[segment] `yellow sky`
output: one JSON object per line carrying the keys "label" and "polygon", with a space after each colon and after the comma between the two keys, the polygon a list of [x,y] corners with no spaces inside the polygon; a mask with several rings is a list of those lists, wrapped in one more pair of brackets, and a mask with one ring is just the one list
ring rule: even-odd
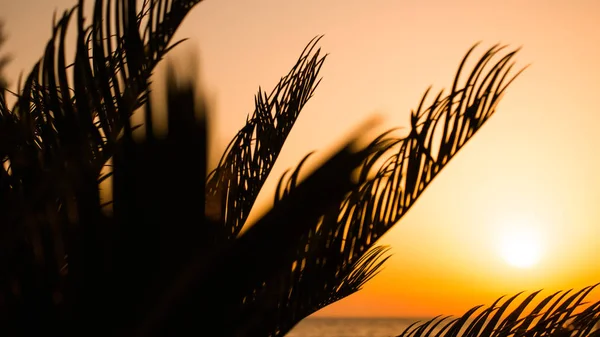
{"label": "yellow sky", "polygon": [[[259,85],[268,90],[288,71],[307,42],[316,35],[326,34],[320,45],[329,56],[322,71],[323,81],[297,122],[272,173],[272,180],[258,202],[264,205],[271,201],[273,181],[311,150],[328,148],[373,112],[386,116],[385,127],[408,125],[408,112],[416,106],[424,90],[432,83],[436,89],[449,86],[462,56],[474,42],[484,41],[478,52],[498,42],[524,47],[517,57],[520,65],[533,64],[509,89],[496,114],[435,180],[414,207],[380,242],[392,246],[393,255],[380,275],[357,294],[321,311],[319,315],[354,316],[416,316],[459,313],[476,304],[489,303],[500,295],[524,290],[559,289],[584,286],[600,281],[600,270],[595,261],[600,245],[600,154],[596,150],[600,144],[600,113],[597,102],[600,89],[600,2],[593,0],[560,1],[556,0],[500,1],[385,0],[360,1],[336,0],[276,1],[208,0],[197,6],[184,23],[177,36],[192,39],[173,56],[197,49],[201,62],[200,73],[215,112],[219,152],[253,109],[253,96]],[[52,10],[68,8],[75,0],[23,0],[19,2],[1,0],[9,37],[6,48],[15,58],[8,74],[15,82],[19,71],[28,70],[39,56],[50,33]],[[507,266],[495,249],[504,227],[522,222],[539,227],[543,248],[540,263],[528,270]]]}

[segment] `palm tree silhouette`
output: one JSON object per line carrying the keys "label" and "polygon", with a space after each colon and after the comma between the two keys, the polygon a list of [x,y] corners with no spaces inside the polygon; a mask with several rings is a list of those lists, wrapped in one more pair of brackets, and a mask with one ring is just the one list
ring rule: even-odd
{"label": "palm tree silhouette", "polygon": [[[427,92],[412,115],[410,132],[402,137],[388,131],[361,148],[353,138],[304,179],[299,179],[302,163],[286,177],[281,178],[273,208],[246,232],[240,233],[295,121],[319,83],[318,74],[325,59],[317,45],[319,37],[309,43],[294,66],[270,94],[260,91],[255,98],[255,111],[229,145],[217,167],[207,175],[206,107],[195,103],[193,83],[181,83],[171,74],[168,85],[168,133],[164,138],[154,134],[148,83],[155,65],[179,42],[171,42],[175,31],[189,11],[200,1],[146,0],[138,11],[136,0],[94,1],[92,21],[86,26],[82,0],[58,20],[41,60],[32,68],[12,109],[0,98],[0,196],[1,329],[6,336],[48,335],[53,336],[165,336],[207,333],[226,336],[284,335],[300,320],[323,307],[353,293],[375,275],[386,258],[387,247],[375,246],[375,241],[404,215],[432,180],[493,113],[503,93],[518,73],[511,75],[515,51],[506,52],[498,45],[487,50],[462,82],[458,80],[473,48],[465,55],[449,94],[438,93],[426,106]],[[68,65],[65,54],[66,29],[75,20],[77,35],[75,61]],[[145,140],[134,140],[130,116],[140,108],[145,108]],[[112,200],[104,204],[98,186],[107,180],[112,183]]]}

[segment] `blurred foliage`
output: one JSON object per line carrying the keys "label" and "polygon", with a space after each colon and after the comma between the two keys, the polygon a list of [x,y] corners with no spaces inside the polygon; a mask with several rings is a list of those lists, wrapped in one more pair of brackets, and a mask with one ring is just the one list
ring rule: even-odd
{"label": "blurred foliage", "polygon": [[[6,78],[5,79],[4,71],[10,61],[11,58],[7,55],[0,55],[0,89],[3,89],[8,87],[8,82]],[[0,47],[1,49],[6,41],[7,37],[5,33],[4,24],[1,20],[0,23]]]}

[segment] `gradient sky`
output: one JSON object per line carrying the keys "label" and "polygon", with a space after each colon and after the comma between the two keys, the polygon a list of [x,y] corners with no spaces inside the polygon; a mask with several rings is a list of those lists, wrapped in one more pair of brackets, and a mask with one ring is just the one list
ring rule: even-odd
{"label": "gradient sky", "polygon": [[[215,137],[219,153],[253,109],[253,96],[260,84],[268,92],[294,63],[306,43],[315,35],[326,34],[320,45],[329,55],[322,71],[323,80],[313,99],[306,106],[287,142],[259,203],[265,208],[271,200],[275,182],[284,170],[294,165],[310,150],[328,149],[375,112],[385,117],[384,128],[408,125],[408,116],[430,84],[437,90],[450,85],[462,56],[476,41],[483,41],[478,53],[498,42],[523,48],[517,57],[520,65],[532,64],[508,90],[495,115],[434,181],[413,208],[379,243],[391,245],[393,255],[381,273],[358,293],[317,313],[326,316],[429,316],[439,314],[459,314],[476,304],[489,304],[500,295],[540,289],[555,290],[590,285],[600,281],[600,271],[596,258],[600,252],[600,152],[600,113],[597,101],[600,90],[600,2],[595,0],[548,0],[508,1],[376,0],[369,1],[325,0],[285,1],[271,0],[207,0],[192,11],[177,34],[179,38],[187,37],[191,40],[172,54],[174,60],[191,51],[198,52],[202,82],[216,116]],[[50,34],[52,12],[70,7],[76,0],[1,0],[2,14],[9,37],[6,48],[15,58],[7,74],[14,84],[20,71],[27,72],[40,55]],[[505,228],[521,224],[537,227],[544,248],[540,263],[529,269],[512,268],[499,256],[496,245]]]}

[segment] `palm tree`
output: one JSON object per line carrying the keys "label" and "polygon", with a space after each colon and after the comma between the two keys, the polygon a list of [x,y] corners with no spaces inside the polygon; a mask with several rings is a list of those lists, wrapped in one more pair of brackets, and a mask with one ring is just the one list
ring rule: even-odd
{"label": "palm tree", "polygon": [[[240,233],[298,115],[319,83],[318,74],[325,59],[317,45],[319,38],[312,39],[296,63],[269,94],[261,91],[256,95],[254,113],[230,143],[217,167],[207,175],[206,107],[195,107],[193,83],[181,84],[170,77],[168,100],[168,134],[163,138],[154,135],[148,82],[155,66],[175,44],[171,38],[187,13],[200,1],[146,0],[139,11],[134,0],[94,1],[91,24],[84,21],[83,0],[78,5],[64,13],[55,26],[42,58],[32,69],[12,109],[0,98],[0,198],[1,327],[6,336],[54,335],[151,336],[201,334],[209,330],[218,335],[283,335],[304,317],[359,290],[387,259],[387,247],[374,246],[377,239],[401,218],[440,171],[493,114],[504,91],[520,71],[511,76],[515,51],[505,52],[501,45],[488,49],[462,81],[465,62],[475,48],[471,48],[460,65],[449,94],[439,93],[427,104],[427,91],[411,118],[410,131],[406,136],[387,131],[362,148],[353,139],[304,179],[299,179],[302,163],[286,177],[281,178],[273,208],[252,227]],[[68,65],[65,55],[65,33],[74,17],[78,31],[74,63]],[[135,141],[130,117],[138,108],[145,108],[145,140]],[[100,199],[99,184],[111,180],[113,198],[107,204]]]}

